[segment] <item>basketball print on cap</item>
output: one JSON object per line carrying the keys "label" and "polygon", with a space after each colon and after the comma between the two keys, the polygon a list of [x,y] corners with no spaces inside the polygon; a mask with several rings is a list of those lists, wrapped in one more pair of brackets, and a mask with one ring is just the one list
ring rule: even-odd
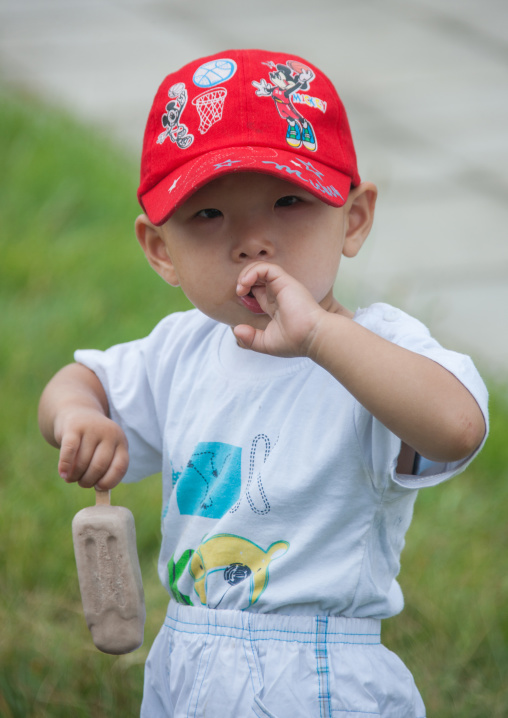
{"label": "basketball print on cap", "polygon": [[237,64],[234,60],[227,58],[220,58],[202,64],[195,72],[193,77],[193,81],[195,85],[201,88],[210,88],[222,83],[226,82],[231,79],[236,72],[237,68]]}

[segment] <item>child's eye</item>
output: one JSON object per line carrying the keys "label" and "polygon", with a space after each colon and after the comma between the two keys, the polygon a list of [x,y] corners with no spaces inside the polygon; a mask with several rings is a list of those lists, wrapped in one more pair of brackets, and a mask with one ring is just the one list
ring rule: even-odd
{"label": "child's eye", "polygon": [[207,219],[213,219],[222,216],[222,212],[220,210],[212,208],[206,208],[196,213],[196,217]]}
{"label": "child's eye", "polygon": [[275,207],[288,207],[296,204],[302,201],[297,197],[293,195],[289,195],[280,198],[275,202]]}

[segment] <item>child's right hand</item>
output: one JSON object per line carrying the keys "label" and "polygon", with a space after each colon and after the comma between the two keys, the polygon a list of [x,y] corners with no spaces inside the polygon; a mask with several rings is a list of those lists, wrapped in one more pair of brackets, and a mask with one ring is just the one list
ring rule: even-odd
{"label": "child's right hand", "polygon": [[84,488],[96,487],[103,490],[111,489],[119,483],[127,471],[129,460],[127,439],[119,425],[95,409],[78,407],[61,413],[56,419],[54,436],[60,447],[58,470],[61,477],[69,483],[76,482]]}
{"label": "child's right hand", "polygon": [[127,438],[120,426],[109,418],[109,407],[105,391],[95,373],[78,362],[62,368],[49,382],[42,395],[39,406],[39,424],[43,437],[52,445],[60,449],[58,469],[61,477],[70,483],[75,482],[86,489],[94,486],[103,490],[111,489],[119,483],[127,471],[129,462]]}

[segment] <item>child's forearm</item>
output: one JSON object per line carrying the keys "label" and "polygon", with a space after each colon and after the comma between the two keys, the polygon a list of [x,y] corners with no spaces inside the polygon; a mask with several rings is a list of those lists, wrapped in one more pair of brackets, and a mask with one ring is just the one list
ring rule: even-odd
{"label": "child's forearm", "polygon": [[433,461],[455,461],[467,457],[480,445],[486,430],[483,414],[474,398],[455,376],[434,361],[398,346],[380,337],[344,316],[324,313],[311,345],[309,356],[331,374],[371,413],[397,436],[421,455]]}
{"label": "child's forearm", "polygon": [[39,425],[44,438],[52,445],[60,448],[58,468],[60,474],[67,482],[77,482],[84,487],[96,486],[102,489],[112,488],[122,479],[128,468],[128,451],[127,440],[121,428],[109,418],[109,408],[106,394],[98,378],[91,370],[80,364],[74,364],[65,367],[50,381],[43,393],[39,407]]}

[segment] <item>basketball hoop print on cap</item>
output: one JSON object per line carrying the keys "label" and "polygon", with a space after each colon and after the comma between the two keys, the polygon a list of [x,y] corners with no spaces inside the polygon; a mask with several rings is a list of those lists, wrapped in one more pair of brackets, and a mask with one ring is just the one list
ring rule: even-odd
{"label": "basketball hoop print on cap", "polygon": [[155,96],[145,130],[141,163],[141,179],[138,191],[139,202],[152,223],[161,226],[200,186],[231,172],[257,172],[275,176],[295,184],[335,207],[343,206],[352,187],[360,183],[353,143],[345,110],[333,84],[318,68],[302,58],[283,52],[277,53],[260,50],[229,50],[190,63],[164,79]]}
{"label": "basketball hoop print on cap", "polygon": [[223,108],[225,99],[228,91],[224,87],[219,87],[206,92],[198,96],[191,101],[196,108],[200,117],[199,132],[204,135],[210,128],[215,123],[222,119]]}

